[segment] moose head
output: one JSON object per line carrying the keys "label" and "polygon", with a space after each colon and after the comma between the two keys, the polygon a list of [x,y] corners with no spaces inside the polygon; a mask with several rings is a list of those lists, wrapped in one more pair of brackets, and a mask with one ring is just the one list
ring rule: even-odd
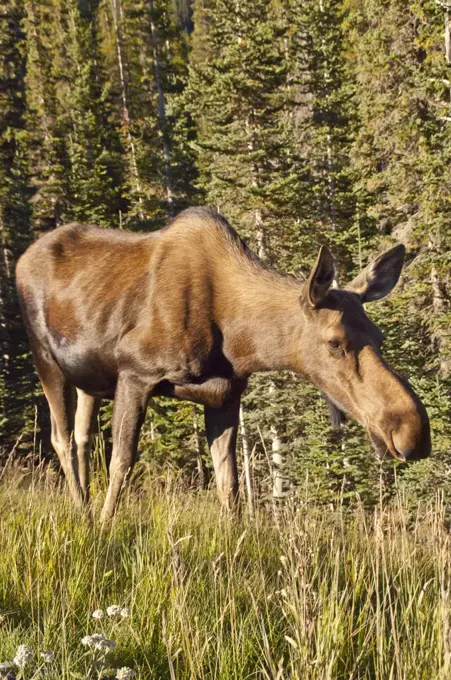
{"label": "moose head", "polygon": [[383,332],[365,314],[364,304],[379,300],[389,294],[398,281],[403,264],[405,249],[403,245],[397,245],[376,258],[352,281],[342,289],[332,288],[335,273],[333,257],[327,247],[322,247],[301,297],[301,311],[304,317],[299,352],[301,359],[301,372],[323,391],[335,407],[354,418],[365,427],[378,452],[383,453],[387,450],[400,461],[421,459],[429,456],[431,448],[429,420],[425,408],[407,381],[393,370],[382,357]]}

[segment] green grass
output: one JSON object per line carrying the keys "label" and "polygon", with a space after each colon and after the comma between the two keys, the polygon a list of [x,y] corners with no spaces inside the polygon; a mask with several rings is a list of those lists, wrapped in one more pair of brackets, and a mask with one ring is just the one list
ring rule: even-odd
{"label": "green grass", "polygon": [[[23,678],[98,678],[100,668],[80,639],[97,631],[118,643],[108,658],[107,668],[132,667],[140,679],[238,679],[253,678],[314,680],[339,679],[444,679],[451,678],[450,541],[439,502],[423,511],[421,518],[410,516],[401,501],[389,510],[379,507],[374,513],[289,506],[276,513],[261,511],[253,522],[221,515],[213,494],[198,495],[181,490],[154,490],[138,498],[128,493],[115,520],[107,532],[74,511],[65,494],[40,480],[24,490],[12,479],[4,479],[0,494],[0,613],[4,618],[0,630],[0,662],[13,657],[18,644],[30,644],[37,653],[45,648],[55,652],[55,661],[44,668],[35,662],[25,669]],[[113,604],[129,607],[132,615],[124,619],[92,619],[92,611]]]}

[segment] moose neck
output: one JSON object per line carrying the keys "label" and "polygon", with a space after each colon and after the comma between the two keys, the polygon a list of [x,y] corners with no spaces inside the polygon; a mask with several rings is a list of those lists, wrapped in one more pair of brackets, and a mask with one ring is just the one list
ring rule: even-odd
{"label": "moose neck", "polygon": [[302,284],[294,279],[266,270],[254,270],[250,268],[234,280],[227,293],[227,322],[225,326],[228,330],[225,339],[225,348],[237,374],[244,375],[259,371],[286,370],[300,371],[298,352],[299,340],[302,329],[302,318],[300,304],[300,296],[302,292]]}

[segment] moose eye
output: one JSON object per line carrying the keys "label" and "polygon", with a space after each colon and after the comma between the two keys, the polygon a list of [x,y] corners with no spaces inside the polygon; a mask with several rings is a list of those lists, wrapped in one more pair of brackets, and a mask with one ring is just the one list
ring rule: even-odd
{"label": "moose eye", "polygon": [[341,345],[340,341],[336,340],[329,340],[328,343],[328,345],[330,349],[335,351],[339,349],[340,349]]}

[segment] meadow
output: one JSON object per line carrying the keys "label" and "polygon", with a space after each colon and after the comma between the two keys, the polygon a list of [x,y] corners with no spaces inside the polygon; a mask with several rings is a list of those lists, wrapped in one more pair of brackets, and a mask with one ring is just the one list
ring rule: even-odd
{"label": "meadow", "polygon": [[[13,666],[2,677],[64,679],[88,678],[189,679],[407,680],[450,679],[451,675],[450,581],[451,549],[441,498],[411,514],[400,496],[389,508],[380,503],[372,512],[343,506],[314,507],[300,497],[279,507],[261,507],[251,521],[246,515],[231,517],[221,513],[213,492],[191,493],[180,484],[165,484],[158,480],[125,494],[119,513],[106,530],[74,510],[66,493],[51,478],[36,474],[26,481],[16,473],[4,476],[0,492],[0,663],[16,658],[18,645],[26,645],[23,667]],[[98,484],[94,499],[94,515],[101,501]],[[94,645],[96,639],[112,642]]]}

